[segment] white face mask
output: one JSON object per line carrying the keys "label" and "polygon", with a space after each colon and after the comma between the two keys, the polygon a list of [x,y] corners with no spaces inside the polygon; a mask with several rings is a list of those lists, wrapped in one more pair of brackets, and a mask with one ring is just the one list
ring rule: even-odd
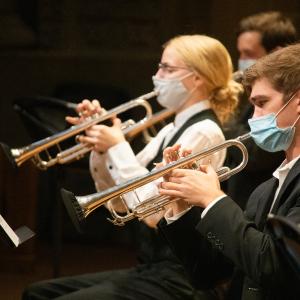
{"label": "white face mask", "polygon": [[191,93],[187,90],[181,81],[187,77],[192,75],[194,73],[191,72],[179,78],[169,79],[161,79],[156,76],[152,77],[154,88],[154,90],[159,92],[157,99],[158,103],[165,108],[172,109],[174,110],[178,108],[183,105],[186,100],[187,100]]}
{"label": "white face mask", "polygon": [[239,59],[238,62],[238,70],[243,71],[244,71],[251,66],[256,63],[257,60],[255,59]]}

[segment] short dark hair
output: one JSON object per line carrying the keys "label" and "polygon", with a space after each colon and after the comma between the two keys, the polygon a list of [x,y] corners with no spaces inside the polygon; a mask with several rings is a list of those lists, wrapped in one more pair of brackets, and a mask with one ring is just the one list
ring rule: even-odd
{"label": "short dark hair", "polygon": [[270,11],[249,16],[241,20],[239,24],[237,32],[237,36],[245,32],[251,31],[255,31],[260,33],[262,38],[261,43],[265,49],[267,53],[271,52],[273,50],[278,47],[283,47],[296,42],[297,40],[297,34],[296,29],[291,20],[285,16],[280,12],[274,11]]}
{"label": "short dark hair", "polygon": [[246,91],[250,94],[252,87],[256,80],[266,78],[270,83],[274,89],[284,94],[284,100],[286,101],[296,92],[300,89],[300,43],[296,43],[298,44],[288,46],[273,52],[261,58],[253,65],[246,70],[244,74],[243,80],[243,84],[246,89]]}

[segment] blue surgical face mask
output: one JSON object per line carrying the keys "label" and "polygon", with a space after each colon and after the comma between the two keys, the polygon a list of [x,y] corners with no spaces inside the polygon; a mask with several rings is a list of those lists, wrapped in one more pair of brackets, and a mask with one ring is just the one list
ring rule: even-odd
{"label": "blue surgical face mask", "polygon": [[269,152],[286,151],[292,143],[295,131],[295,125],[299,119],[300,115],[298,117],[295,121],[293,125],[285,128],[279,128],[276,123],[276,119],[279,114],[291,101],[295,97],[295,93],[290,99],[276,114],[272,113],[261,117],[249,119],[248,121],[250,128],[250,134],[257,145],[264,150]]}
{"label": "blue surgical face mask", "polygon": [[166,108],[175,110],[182,106],[189,97],[191,92],[186,89],[182,82],[183,79],[194,74],[191,72],[182,77],[173,79],[161,79],[154,75],[152,78],[154,86],[154,90],[159,92],[157,99],[158,103],[162,106]]}
{"label": "blue surgical face mask", "polygon": [[244,71],[251,66],[256,63],[257,60],[255,59],[239,59],[238,62],[238,70],[243,71]]}

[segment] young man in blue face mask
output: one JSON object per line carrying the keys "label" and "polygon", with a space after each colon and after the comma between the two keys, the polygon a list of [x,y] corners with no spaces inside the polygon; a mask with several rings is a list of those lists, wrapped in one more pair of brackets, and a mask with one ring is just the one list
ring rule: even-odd
{"label": "young man in blue face mask", "polygon": [[[251,15],[241,20],[238,26],[237,33],[237,47],[239,54],[239,63],[238,70],[243,71],[254,63],[258,59],[270,53],[295,42],[297,38],[296,29],[291,20],[279,12],[272,11]],[[274,170],[283,159],[283,153],[279,152],[273,153],[271,156],[263,150],[257,147],[253,141],[248,141],[245,144],[249,153],[249,162],[243,171],[226,182],[223,186],[228,194],[234,199],[238,199],[238,204],[244,209],[247,201],[250,195],[257,185],[269,178]],[[249,131],[248,119],[253,115],[253,107],[247,99],[246,94],[240,97],[237,113],[228,125],[225,134],[227,139],[234,138]],[[227,166],[235,166],[241,159],[235,148],[228,149]]]}
{"label": "young man in blue face mask", "polygon": [[[265,230],[268,212],[283,216],[296,223],[300,223],[300,121],[300,43],[277,51],[261,59],[246,71],[244,81],[245,87],[250,93],[250,100],[254,106],[254,116],[249,122],[252,136],[257,144],[268,151],[284,150],[286,158],[273,174],[272,178],[259,186],[250,197],[244,214],[236,203],[221,190],[216,172],[208,165],[202,166],[200,171],[180,169],[172,171],[167,181],[161,184],[160,194],[179,197],[183,199],[172,206],[164,217],[170,225],[161,222],[160,226],[161,230],[177,255],[183,263],[195,286],[200,287],[209,287],[213,282],[231,279],[227,295],[228,299],[299,299],[299,283],[286,264],[277,249],[271,235]],[[186,203],[194,205],[193,209],[185,210]],[[203,268],[208,271],[204,277],[200,274]],[[172,148],[163,154],[168,155]]]}

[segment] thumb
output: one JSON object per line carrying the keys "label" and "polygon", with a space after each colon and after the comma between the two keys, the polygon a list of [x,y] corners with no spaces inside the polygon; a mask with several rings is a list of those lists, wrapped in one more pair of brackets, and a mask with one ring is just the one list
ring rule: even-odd
{"label": "thumb", "polygon": [[66,116],[65,118],[66,122],[70,123],[72,125],[76,125],[80,122],[80,118],[76,117]]}
{"label": "thumb", "polygon": [[121,120],[118,118],[116,117],[112,119],[113,127],[116,127],[121,128]]}
{"label": "thumb", "polygon": [[208,166],[207,164],[207,169],[206,173],[209,174],[216,173],[212,165],[210,163]]}
{"label": "thumb", "polygon": [[212,166],[211,164],[207,165],[200,165],[199,168],[200,171],[204,172],[204,173],[209,175],[216,174],[216,172]]}
{"label": "thumb", "polygon": [[204,173],[209,173],[209,167],[210,169],[211,165],[199,165],[199,166],[198,170]]}

